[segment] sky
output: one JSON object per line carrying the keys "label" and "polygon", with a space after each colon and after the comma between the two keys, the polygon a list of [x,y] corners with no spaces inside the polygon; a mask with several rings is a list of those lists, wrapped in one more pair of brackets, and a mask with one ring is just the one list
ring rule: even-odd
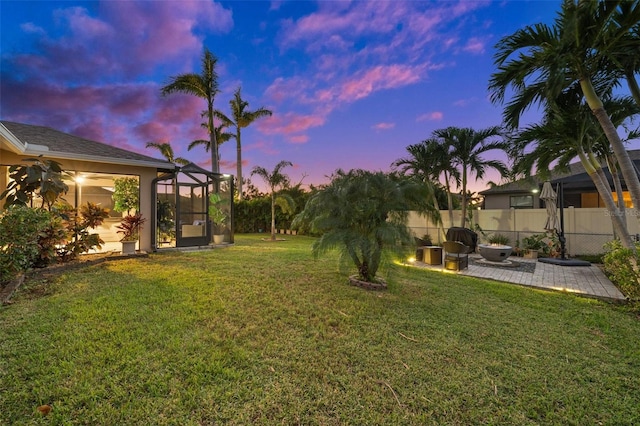
{"label": "sky", "polygon": [[[182,94],[161,95],[160,89],[175,75],[200,72],[200,62],[205,46],[217,57],[219,91],[214,106],[230,116],[229,102],[238,86],[251,111],[264,106],[274,113],[242,130],[243,174],[247,178],[255,165],[270,170],[283,159],[294,164],[283,170],[294,183],[321,185],[338,169],[390,170],[392,162],[407,155],[406,147],[429,138],[434,130],[452,126],[479,129],[501,124],[501,107],[491,104],[487,87],[493,68],[494,44],[524,26],[541,22],[552,23],[561,1],[544,0],[468,1],[246,1],[172,0],[152,1],[0,1],[0,119],[44,126],[159,158],[158,151],[145,148],[146,142],[169,142],[177,155],[210,169],[210,156],[202,147],[186,150],[192,140],[207,139],[200,114],[207,107],[204,99]],[[233,140],[220,146],[221,172],[236,175],[236,146]],[[473,191],[485,189],[489,180],[500,181],[492,172],[482,181],[469,184]],[[260,176],[252,177],[253,184],[261,185]]]}

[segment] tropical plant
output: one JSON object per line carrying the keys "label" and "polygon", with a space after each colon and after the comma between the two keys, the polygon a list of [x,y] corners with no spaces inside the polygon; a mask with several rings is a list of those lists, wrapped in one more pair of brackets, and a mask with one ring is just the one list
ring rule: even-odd
{"label": "tropical plant", "polygon": [[605,1],[563,0],[560,12],[553,25],[538,24],[521,29],[499,41],[495,58],[498,71],[493,74],[490,81],[491,100],[495,103],[503,103],[508,89],[513,89],[513,98],[506,106],[503,113],[504,121],[512,128],[518,127],[520,117],[525,110],[534,105],[554,101],[561,93],[576,85],[580,87],[580,92],[603,130],[614,152],[634,205],[640,207],[640,181],[626,149],[603,103],[602,96],[607,94],[617,82],[616,75],[611,73],[611,64],[620,53],[638,50],[638,38],[628,34],[637,34],[640,11],[637,2],[626,12],[633,12],[630,17],[622,14],[626,1]]}
{"label": "tropical plant", "polygon": [[223,121],[227,121],[231,123],[235,126],[236,130],[235,136],[237,148],[236,147],[237,155],[236,163],[237,165],[237,177],[238,199],[243,200],[243,194],[242,189],[243,185],[242,160],[241,129],[247,127],[255,121],[260,118],[272,115],[272,111],[262,107],[254,111],[247,110],[249,103],[241,97],[241,88],[239,86],[230,102],[231,114],[231,119],[218,112],[218,114]]}
{"label": "tropical plant", "polygon": [[215,96],[218,91],[217,73],[215,69],[217,59],[206,47],[204,49],[201,61],[202,67],[200,74],[192,73],[179,75],[172,77],[170,82],[161,89],[162,95],[167,95],[176,92],[180,92],[190,94],[206,100],[207,104],[206,116],[207,118],[207,130],[209,134],[212,169],[212,173],[219,173],[219,167],[218,144],[216,138],[214,120],[214,102]]}
{"label": "tropical plant", "polygon": [[60,163],[52,160],[40,158],[29,158],[22,160],[30,164],[20,164],[9,166],[9,175],[10,181],[5,191],[0,194],[0,199],[6,198],[5,204],[5,208],[12,205],[21,205],[28,206],[36,197],[41,199],[41,207],[46,208],[50,210],[52,205],[63,195],[67,193],[68,189],[68,185],[64,182],[65,174],[62,169]]}
{"label": "tropical plant", "polygon": [[373,283],[377,281],[376,275],[380,266],[389,253],[401,251],[413,246],[413,237],[406,225],[408,211],[425,204],[426,188],[418,181],[378,172],[355,170],[345,173],[339,169],[332,178],[331,183],[311,196],[304,209],[295,219],[294,225],[299,222],[310,222],[312,230],[323,235],[313,243],[313,254],[316,256],[336,248],[340,249],[342,262],[349,260],[355,265],[359,280]]}
{"label": "tropical plant", "polygon": [[175,157],[174,151],[170,143],[164,142],[166,143],[151,142],[146,143],[146,148],[152,148],[157,149],[164,158],[169,162],[178,164],[185,165],[190,163],[190,161],[184,158],[180,157]]}
{"label": "tropical plant", "polygon": [[[546,105],[546,110],[541,123],[529,125],[514,136],[511,155],[514,159],[514,169],[530,176],[534,168],[542,179],[547,179],[551,170],[563,171],[568,170],[571,160],[577,156],[596,188],[610,214],[614,231],[622,240],[622,244],[629,249],[634,246],[627,230],[626,220],[613,199],[612,191],[601,164],[601,160],[597,158],[596,152],[605,158],[609,157],[609,145],[600,126],[592,115],[588,113],[588,107],[581,102],[581,96],[575,91],[569,90]],[[639,110],[630,98],[613,98],[605,101],[614,123],[620,124]],[[615,163],[609,158],[610,171],[617,181],[617,175],[614,170]]]}
{"label": "tropical plant", "polygon": [[131,214],[124,216],[120,224],[115,227],[119,230],[116,232],[122,234],[122,237],[120,241],[124,242],[131,241],[137,241],[139,238],[139,234],[143,224],[146,222],[146,219],[142,217],[142,213],[138,213],[131,215]]}
{"label": "tropical plant", "polygon": [[208,213],[213,225],[214,229],[214,234],[220,234],[224,233],[226,223],[228,216],[224,209],[223,210],[223,205],[225,202],[218,193],[213,193],[209,195],[209,211]]}
{"label": "tropical plant", "polygon": [[453,225],[453,199],[451,191],[451,185],[452,179],[459,183],[459,174],[457,169],[450,167],[452,162],[448,148],[437,139],[433,138],[422,141],[418,144],[409,145],[406,149],[410,156],[396,160],[391,166],[404,173],[408,174],[421,181],[426,186],[432,200],[433,210],[430,216],[439,229],[441,240],[445,240],[445,231],[440,212],[440,203],[437,196],[442,192],[443,185],[439,182],[441,175],[445,183],[444,188],[449,216],[449,223]]}
{"label": "tropical plant", "polygon": [[58,248],[57,253],[62,261],[67,261],[77,258],[81,253],[85,253],[95,248],[100,249],[104,242],[98,233],[91,233],[88,229],[94,229],[102,224],[109,215],[109,210],[95,203],[88,202],[77,210],[70,205],[63,202],[57,205],[55,211],[62,217],[64,226],[68,233],[69,239],[64,246],[64,248]]}
{"label": "tropical plant", "polygon": [[114,202],[114,206],[113,210],[120,213],[125,212],[129,213],[132,211],[135,213],[139,207],[139,186],[138,179],[133,177],[127,177],[123,178],[118,178],[114,179],[114,191],[112,195],[112,198]]}
{"label": "tropical plant", "polygon": [[461,212],[461,227],[465,227],[467,219],[468,197],[467,186],[470,175],[475,174],[476,179],[482,179],[488,169],[497,170],[501,176],[506,176],[508,172],[506,166],[502,161],[494,159],[484,159],[483,155],[490,151],[499,150],[508,151],[508,144],[502,140],[487,140],[501,136],[501,128],[496,126],[477,131],[471,128],[462,128],[450,127],[434,131],[434,135],[442,140],[444,145],[450,147],[451,167],[457,168],[460,178]]}
{"label": "tropical plant", "polygon": [[295,204],[292,198],[286,194],[281,194],[278,192],[290,185],[290,180],[288,176],[282,173],[282,169],[288,166],[294,166],[290,161],[283,160],[276,165],[271,173],[264,168],[259,166],[253,168],[251,175],[255,174],[261,177],[269,187],[271,199],[271,240],[276,241],[275,214],[275,209],[276,205],[280,206],[284,211],[293,212],[295,209]]}
{"label": "tropical plant", "polygon": [[160,241],[169,241],[175,237],[175,208],[173,202],[167,199],[158,199],[157,204],[157,223]]}
{"label": "tropical plant", "polygon": [[528,252],[532,250],[541,251],[545,248],[546,244],[545,239],[547,236],[543,233],[539,234],[533,234],[527,237],[523,237],[523,246],[524,250]]}

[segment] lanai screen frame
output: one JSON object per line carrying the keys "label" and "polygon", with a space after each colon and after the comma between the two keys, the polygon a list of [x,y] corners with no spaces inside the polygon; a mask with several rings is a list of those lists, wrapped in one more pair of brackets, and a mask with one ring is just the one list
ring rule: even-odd
{"label": "lanai screen frame", "polygon": [[[208,199],[210,194],[215,193],[219,194],[221,198],[222,209],[226,211],[227,218],[224,243],[233,245],[235,228],[234,221],[234,180],[232,175],[209,172],[195,164],[191,163],[182,167],[178,167],[173,171],[164,173],[152,181],[152,204],[155,210],[151,224],[152,249],[155,251],[177,247],[178,236],[179,218],[183,216],[180,210],[180,195],[176,189],[178,185],[183,186],[191,185],[204,187],[206,200],[206,245],[213,244],[212,222],[209,218],[209,204]],[[159,234],[158,202],[159,198],[158,189],[160,185],[168,185],[173,187],[172,211],[174,220],[172,231],[175,236],[175,240],[167,246],[160,243]],[[203,245],[199,243],[182,247],[195,247]]]}

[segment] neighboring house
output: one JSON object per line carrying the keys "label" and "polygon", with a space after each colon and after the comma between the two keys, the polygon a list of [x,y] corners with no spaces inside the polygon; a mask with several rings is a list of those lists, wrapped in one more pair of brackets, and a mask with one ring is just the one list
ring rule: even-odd
{"label": "neighboring house", "polygon": [[[525,209],[542,208],[545,204],[539,199],[538,195],[543,183],[540,179],[533,177],[502,185],[499,185],[479,193],[484,197],[484,209]],[[580,162],[571,164],[568,173],[556,173],[552,172],[550,180],[555,190],[559,182],[563,184],[564,207],[587,208],[593,208],[604,207],[604,203],[599,196],[595,186]],[[640,170],[640,150],[630,150],[629,154],[637,169]],[[621,176],[624,191],[623,198],[627,207],[631,207],[631,200]],[[604,167],[605,175],[613,189],[613,182],[607,167]],[[614,191],[614,199],[618,199]]]}
{"label": "neighboring house", "polygon": [[[184,168],[185,172],[170,162],[61,132],[48,127],[24,124],[0,120],[0,193],[6,189],[9,179],[9,166],[23,163],[25,159],[41,157],[59,162],[65,172],[72,176],[73,180],[68,181],[69,191],[64,197],[70,205],[77,207],[89,201],[97,203],[111,210],[110,216],[100,228],[96,230],[104,241],[108,243],[120,241],[115,227],[119,224],[123,214],[113,211],[112,193],[114,179],[133,176],[139,182],[140,211],[147,220],[140,237],[139,248],[147,252],[161,247],[190,246],[208,245],[211,240],[211,227],[206,225],[208,221],[208,195],[213,192],[221,193],[227,201],[229,217],[232,211],[233,182],[230,175],[215,175],[192,164]],[[226,242],[234,242],[231,222],[228,226]],[[188,235],[183,236],[182,224],[190,225]],[[198,234],[192,228],[195,223],[202,225]],[[5,202],[0,201],[0,210]],[[162,203],[162,215],[159,209]]]}

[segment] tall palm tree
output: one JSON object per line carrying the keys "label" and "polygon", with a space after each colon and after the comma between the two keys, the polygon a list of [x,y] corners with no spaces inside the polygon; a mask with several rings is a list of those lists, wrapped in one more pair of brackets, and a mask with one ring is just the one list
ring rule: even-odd
{"label": "tall palm tree", "polygon": [[185,165],[190,163],[190,161],[184,158],[180,157],[175,157],[174,151],[170,144],[171,143],[165,143],[149,142],[146,144],[146,148],[152,148],[157,149],[166,160],[170,162],[178,164]]}
{"label": "tall palm tree", "polygon": [[264,168],[259,166],[254,167],[251,173],[251,176],[255,174],[261,177],[269,187],[271,199],[271,240],[276,241],[275,214],[275,208],[277,203],[285,211],[292,213],[295,209],[295,204],[290,196],[283,194],[278,194],[278,191],[288,187],[290,183],[290,179],[286,174],[282,173],[282,169],[288,166],[294,166],[291,162],[284,160],[278,163],[271,173]]}
{"label": "tall palm tree", "polygon": [[241,87],[238,87],[233,97],[230,101],[231,113],[232,118],[227,117],[218,111],[217,114],[222,120],[225,120],[235,126],[236,130],[235,136],[237,148],[237,176],[238,196],[241,201],[243,198],[242,188],[243,186],[242,159],[241,129],[247,127],[255,121],[260,118],[272,115],[272,111],[262,107],[254,111],[247,110],[249,103],[241,98]]}
{"label": "tall palm tree", "polygon": [[193,73],[180,75],[172,77],[170,83],[161,88],[161,93],[165,95],[177,92],[187,93],[205,99],[207,103],[207,130],[209,134],[211,151],[212,173],[220,173],[219,160],[216,136],[214,122],[214,102],[215,96],[218,91],[217,73],[215,69],[217,59],[205,46],[201,60],[202,68],[200,74]]}
{"label": "tall palm tree", "polygon": [[[606,59],[606,66],[608,78],[620,76],[625,79],[630,92],[636,103],[640,107],[640,89],[636,76],[640,71],[640,55],[629,53],[640,51],[640,1],[625,1],[611,1],[600,3],[598,8],[613,9],[611,23],[597,40],[595,48],[597,53]],[[585,4],[584,7],[593,7],[595,4]],[[597,12],[598,15],[604,15],[604,12]]]}
{"label": "tall palm tree", "polygon": [[551,27],[544,24],[538,24],[521,29],[499,41],[495,58],[498,71],[492,75],[489,85],[492,102],[503,103],[507,88],[513,89],[513,99],[506,105],[503,115],[505,122],[515,129],[522,113],[533,104],[544,104],[555,99],[561,93],[574,85],[578,84],[592,113],[597,119],[615,155],[635,207],[640,207],[640,179],[621,139],[602,101],[603,93],[607,93],[615,80],[606,77],[608,52],[602,50],[606,47],[611,50],[620,45],[615,39],[615,35],[626,34],[638,25],[631,19],[623,21],[627,28],[617,28],[621,23],[617,10],[624,0],[606,1],[564,0],[559,14]]}
{"label": "tall palm tree", "polygon": [[[216,138],[218,148],[224,143],[228,141],[236,135],[224,131],[229,124],[223,121],[220,125],[215,127],[215,140]],[[209,152],[211,145],[211,140],[198,139],[191,142],[188,146],[189,151],[198,146],[204,146],[206,152]],[[218,152],[218,158],[220,161],[220,156]]]}
{"label": "tall palm tree", "polygon": [[[513,152],[516,156],[515,168],[529,176],[534,168],[538,171],[538,175],[544,178],[548,177],[551,170],[567,170],[572,159],[577,156],[594,184],[601,198],[610,212],[614,231],[625,248],[633,248],[633,243],[628,232],[626,222],[621,211],[614,201],[611,188],[606,178],[600,161],[593,152],[608,152],[608,146],[602,130],[593,116],[585,112],[586,106],[580,102],[578,97],[569,93],[565,93],[553,103],[548,105],[543,122],[526,126],[514,139],[515,148]],[[620,123],[637,110],[630,99],[617,99],[606,102],[616,123]],[[613,176],[614,171],[610,169]]]}
{"label": "tall palm tree", "polygon": [[[457,169],[451,169],[449,153],[446,146],[436,139],[428,139],[416,144],[407,146],[408,157],[400,158],[391,165],[403,173],[408,173],[423,183],[427,188],[434,209],[429,215],[439,229],[441,239],[445,240],[445,234],[443,222],[440,213],[440,204],[438,200],[438,194],[444,189],[447,199],[450,224],[453,224],[453,204],[450,184],[452,176],[458,177]],[[445,185],[443,185],[439,182],[441,175],[444,175]]]}
{"label": "tall palm tree", "polygon": [[475,174],[476,179],[482,179],[488,169],[497,170],[501,176],[507,175],[508,171],[506,166],[502,161],[493,159],[484,159],[483,155],[490,151],[497,150],[507,151],[508,145],[502,140],[487,141],[490,139],[501,136],[501,127],[494,126],[477,131],[471,128],[464,128],[450,127],[434,131],[434,135],[439,138],[450,147],[451,167],[457,168],[460,175],[461,199],[461,227],[465,227],[467,208],[467,186],[470,175]]}

